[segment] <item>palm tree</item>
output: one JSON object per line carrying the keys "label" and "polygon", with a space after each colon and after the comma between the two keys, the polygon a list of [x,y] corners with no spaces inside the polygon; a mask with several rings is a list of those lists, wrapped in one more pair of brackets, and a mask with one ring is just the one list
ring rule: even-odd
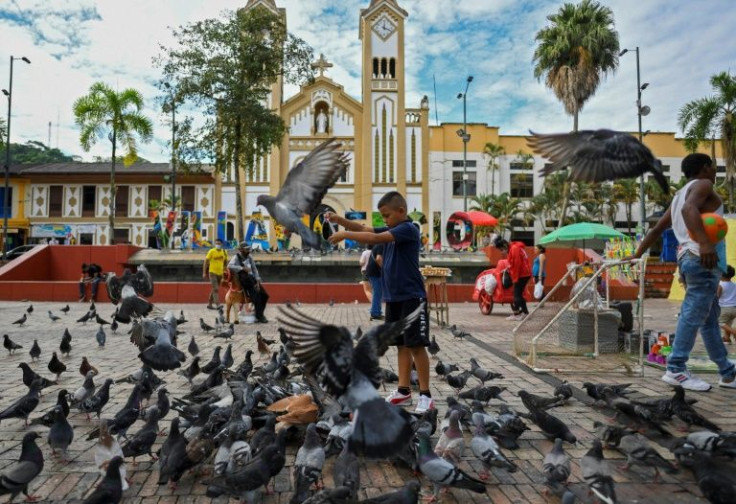
{"label": "palm tree", "polygon": [[[140,92],[131,88],[118,92],[100,81],[91,86],[89,94],[78,98],[73,105],[73,109],[76,121],[80,128],[80,144],[85,151],[89,151],[99,138],[107,137],[112,145],[110,184],[109,216],[110,236],[114,237],[115,199],[116,191],[115,174],[117,145],[119,141],[125,150],[124,165],[128,166],[137,160],[137,136],[144,143],[151,142],[153,127],[150,119],[141,114],[143,99]],[[114,243],[114,238],[109,242]]]}
{"label": "palm tree", "polygon": [[495,172],[499,169],[498,158],[505,155],[505,149],[500,145],[489,142],[485,144],[483,151],[483,155],[488,158],[487,169],[491,175],[491,195],[495,196]]}
{"label": "palm tree", "polygon": [[631,236],[632,233],[631,223],[632,221],[632,209],[634,204],[639,201],[639,182],[635,179],[619,179],[614,185],[614,194],[616,199],[625,205],[628,231]]}
{"label": "palm tree", "polygon": [[495,197],[493,195],[485,194],[479,194],[472,197],[471,202],[470,210],[478,210],[487,213],[491,214],[494,208]]}
{"label": "palm tree", "polygon": [[[614,17],[611,9],[591,0],[583,0],[579,5],[565,3],[557,12],[546,17],[552,25],[543,28],[537,33],[535,38],[539,43],[534,53],[534,76],[539,80],[544,76],[546,86],[551,89],[563,104],[566,112],[574,117],[573,131],[578,131],[578,116],[586,101],[593,96],[599,85],[601,76],[614,71],[618,64],[619,43],[618,34],[614,29]],[[563,200],[560,223],[564,222],[569,198],[569,183],[563,187]]]}
{"label": "palm tree", "polygon": [[522,209],[521,200],[510,196],[506,191],[495,198],[492,214],[499,220],[498,227],[502,234],[507,230],[511,234],[513,230],[513,220]]}
{"label": "palm tree", "polygon": [[731,211],[734,207],[734,180],[736,168],[736,79],[727,72],[722,72],[710,77],[710,83],[714,92],[713,96],[703,98],[686,103],[680,110],[678,118],[679,125],[685,134],[685,145],[691,152],[695,151],[700,143],[710,139],[713,162],[716,162],[715,151],[715,142],[716,134],[720,133],[721,143],[726,165],[726,185],[728,189],[728,205]]}

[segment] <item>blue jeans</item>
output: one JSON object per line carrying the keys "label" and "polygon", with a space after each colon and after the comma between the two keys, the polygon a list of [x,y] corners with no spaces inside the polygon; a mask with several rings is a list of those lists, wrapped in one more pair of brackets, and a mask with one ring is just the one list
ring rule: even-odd
{"label": "blue jeans", "polygon": [[101,277],[96,277],[79,282],[79,298],[86,298],[86,284],[89,283],[91,284],[91,300],[96,300],[96,297],[98,289],[98,285],[102,279]]}
{"label": "blue jeans", "polygon": [[382,281],[381,277],[368,277],[372,288],[372,299],[371,308],[370,312],[371,316],[380,316],[382,313]]}
{"label": "blue jeans", "polygon": [[699,256],[691,253],[687,253],[678,260],[679,273],[684,278],[686,285],[686,293],[682,303],[671,354],[667,360],[667,369],[672,372],[682,372],[686,370],[686,364],[695,342],[696,335],[699,329],[702,336],[705,348],[711,360],[718,366],[721,376],[728,378],[734,375],[735,369],[734,364],[728,358],[728,352],[721,338],[719,323],[720,308],[716,294],[721,274],[719,268],[707,269],[701,265]]}

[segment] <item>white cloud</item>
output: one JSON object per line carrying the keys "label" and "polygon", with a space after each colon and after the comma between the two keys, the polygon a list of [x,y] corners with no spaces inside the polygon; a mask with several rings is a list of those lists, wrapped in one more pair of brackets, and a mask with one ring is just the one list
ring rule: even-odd
{"label": "white cloud", "polygon": [[[85,93],[91,84],[99,79],[119,88],[135,87],[145,95],[148,115],[154,119],[156,141],[141,148],[141,155],[155,161],[168,161],[168,128],[156,105],[158,70],[151,64],[161,45],[172,46],[171,27],[219,15],[223,10],[243,7],[247,0],[172,0],[111,2],[98,0],[13,0],[0,7],[0,48],[0,86],[5,87],[9,56],[28,56],[33,64],[15,63],[12,141],[40,140],[46,143],[49,121],[54,123],[50,144],[58,146],[67,153],[82,154],[71,109],[74,100]],[[442,122],[462,122],[462,101],[455,98],[470,73],[476,77],[468,94],[468,121],[501,126],[502,134],[524,134],[529,128],[541,131],[566,131],[573,123],[551,91],[532,76],[532,60],[535,33],[547,23],[546,16],[557,11],[562,1],[471,0],[398,0],[408,13],[406,45],[407,106],[416,106],[423,95],[430,96],[432,124],[435,116],[432,75],[436,76],[438,113]],[[729,43],[736,16],[731,0],[692,3],[681,0],[609,0],[604,3],[613,9],[622,47],[640,47],[642,81],[651,83],[642,100],[653,109],[642,126],[653,131],[677,131],[677,112],[684,102],[711,94],[708,78],[715,73],[736,68],[736,54]],[[275,0],[287,12],[289,29],[336,65],[327,74],[359,100],[361,91],[361,46],[358,37],[359,11],[369,5],[369,0]],[[582,128],[607,127],[632,130],[636,129],[636,54],[623,55],[616,73],[603,80],[595,96],[586,105],[579,119]],[[109,155],[109,146],[101,143],[85,156]],[[298,90],[292,86],[286,88],[287,97]]]}

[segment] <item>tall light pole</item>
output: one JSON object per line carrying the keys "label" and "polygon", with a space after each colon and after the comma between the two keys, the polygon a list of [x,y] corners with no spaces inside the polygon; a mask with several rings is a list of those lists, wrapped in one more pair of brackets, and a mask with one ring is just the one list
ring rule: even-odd
{"label": "tall light pole", "polygon": [[[636,54],[637,88],[637,98],[638,134],[638,138],[641,143],[643,139],[642,126],[642,116],[648,115],[651,111],[650,107],[642,105],[641,101],[642,91],[648,87],[649,83],[641,84],[640,69],[639,47],[637,46],[634,50]],[[639,193],[640,201],[640,214],[639,223],[640,233],[644,235],[644,227],[646,215],[645,198],[645,183],[644,174],[641,175]],[[628,49],[623,49],[619,54],[620,57],[631,51]]]}
{"label": "tall light pole", "polygon": [[473,76],[469,75],[466,80],[466,87],[464,93],[458,93],[457,97],[458,99],[462,98],[463,102],[463,129],[458,131],[457,134],[462,138],[463,144],[463,210],[467,212],[467,185],[468,181],[467,166],[467,144],[471,137],[467,131],[467,94],[470,83],[473,81]]}
{"label": "tall light pole", "polygon": [[[172,129],[171,152],[171,183],[172,191],[171,202],[172,210],[175,210],[175,201],[176,195],[175,191],[176,187],[176,150],[175,145],[176,123],[176,107],[175,98],[173,90],[168,82],[164,82],[164,86],[170,91],[171,101],[170,100],[172,119]],[[174,237],[173,233],[170,242],[170,248],[174,250]]]}
{"label": "tall light pole", "polygon": [[5,148],[4,184],[3,207],[3,223],[2,256],[4,261],[6,259],[7,249],[8,216],[9,210],[9,170],[11,161],[10,146],[11,122],[11,114],[13,83],[13,72],[14,60],[19,59],[30,65],[30,60],[26,57],[18,57],[10,56],[10,69],[9,86],[8,90],[3,89],[2,91],[8,99],[7,124],[7,136]]}

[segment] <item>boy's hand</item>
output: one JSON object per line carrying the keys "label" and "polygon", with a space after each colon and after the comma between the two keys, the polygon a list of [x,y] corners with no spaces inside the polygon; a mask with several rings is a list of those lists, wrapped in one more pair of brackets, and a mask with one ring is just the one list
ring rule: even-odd
{"label": "boy's hand", "polygon": [[326,221],[332,221],[332,219],[336,216],[334,212],[328,211],[324,213],[323,216]]}
{"label": "boy's hand", "polygon": [[328,238],[328,241],[332,244],[336,244],[345,239],[346,239],[346,236],[344,231],[338,231],[334,233]]}

